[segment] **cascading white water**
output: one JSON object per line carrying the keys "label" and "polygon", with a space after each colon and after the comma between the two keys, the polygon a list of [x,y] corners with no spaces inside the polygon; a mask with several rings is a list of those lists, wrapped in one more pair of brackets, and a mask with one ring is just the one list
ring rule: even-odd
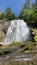
{"label": "cascading white water", "polygon": [[20,42],[24,41],[28,41],[32,39],[29,28],[25,22],[24,20],[12,20],[9,27],[7,31],[6,37],[4,41],[4,43],[6,43],[14,41],[20,41]]}

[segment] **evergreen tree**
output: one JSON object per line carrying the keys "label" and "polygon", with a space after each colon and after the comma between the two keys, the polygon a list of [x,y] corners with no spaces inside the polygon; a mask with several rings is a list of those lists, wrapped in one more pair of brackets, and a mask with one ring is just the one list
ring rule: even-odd
{"label": "evergreen tree", "polygon": [[11,20],[17,18],[15,16],[12,12],[10,8],[7,8],[5,12],[5,13],[7,20]]}
{"label": "evergreen tree", "polygon": [[26,9],[30,9],[30,0],[26,0],[24,7]]}

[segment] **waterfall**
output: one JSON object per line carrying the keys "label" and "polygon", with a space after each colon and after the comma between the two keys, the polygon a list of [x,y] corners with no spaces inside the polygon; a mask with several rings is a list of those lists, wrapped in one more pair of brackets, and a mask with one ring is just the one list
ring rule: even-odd
{"label": "waterfall", "polygon": [[14,41],[18,41],[23,42],[24,41],[28,41],[32,39],[31,35],[30,30],[27,24],[24,20],[19,20],[21,19],[17,20],[12,20],[8,29],[7,32],[6,36],[4,40],[4,43],[8,43]]}

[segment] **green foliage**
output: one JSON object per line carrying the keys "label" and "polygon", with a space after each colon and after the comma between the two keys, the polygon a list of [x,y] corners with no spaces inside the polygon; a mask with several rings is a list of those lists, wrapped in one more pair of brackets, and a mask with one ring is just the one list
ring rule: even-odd
{"label": "green foliage", "polygon": [[6,17],[4,13],[1,13],[0,15],[0,19],[5,19],[5,17]]}
{"label": "green foliage", "polygon": [[15,16],[12,12],[10,8],[7,8],[5,12],[5,13],[7,20],[11,20],[17,18]]}
{"label": "green foliage", "polygon": [[23,19],[22,18],[26,21],[29,22],[30,22],[30,19],[33,14],[33,11],[28,9],[22,9],[21,14],[20,12],[19,18]]}
{"label": "green foliage", "polygon": [[36,37],[35,35],[34,40],[37,41],[37,36]]}
{"label": "green foliage", "polygon": [[8,20],[12,20],[17,18],[16,17],[12,12],[10,8],[6,8],[6,11],[0,14],[0,19]]}
{"label": "green foliage", "polygon": [[30,9],[30,0],[26,0],[24,7],[26,9]]}
{"label": "green foliage", "polygon": [[37,0],[35,0],[35,3],[32,3],[32,9],[35,11],[37,11]]}
{"label": "green foliage", "polygon": [[26,0],[24,7],[21,11],[19,15],[19,16],[20,19],[24,19],[29,25],[33,27],[37,27],[37,23],[36,25],[37,21],[37,0],[35,0],[35,3],[32,3],[31,7],[30,5],[30,1],[32,0]]}
{"label": "green foliage", "polygon": [[26,50],[23,52],[28,53],[30,52],[30,50]]}

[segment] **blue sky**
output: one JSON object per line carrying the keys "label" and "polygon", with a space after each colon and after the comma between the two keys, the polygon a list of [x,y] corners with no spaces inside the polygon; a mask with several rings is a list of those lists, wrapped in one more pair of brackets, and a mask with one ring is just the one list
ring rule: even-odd
{"label": "blue sky", "polygon": [[[5,11],[6,8],[9,7],[10,7],[13,13],[17,16],[19,16],[17,15],[21,12],[20,11],[23,7],[26,0],[0,0],[0,10]],[[31,0],[32,3],[34,0]]]}

